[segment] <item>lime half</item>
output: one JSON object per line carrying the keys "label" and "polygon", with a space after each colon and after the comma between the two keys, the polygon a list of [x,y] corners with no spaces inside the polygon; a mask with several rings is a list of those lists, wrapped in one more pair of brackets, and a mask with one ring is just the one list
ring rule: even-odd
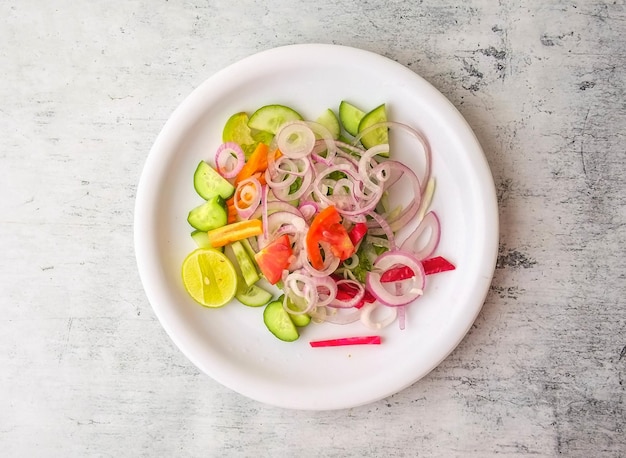
{"label": "lime half", "polygon": [[182,277],[185,289],[194,300],[206,307],[220,307],[231,301],[235,295],[237,288],[237,274],[231,261],[222,252],[212,249],[197,249],[188,255],[182,266]]}

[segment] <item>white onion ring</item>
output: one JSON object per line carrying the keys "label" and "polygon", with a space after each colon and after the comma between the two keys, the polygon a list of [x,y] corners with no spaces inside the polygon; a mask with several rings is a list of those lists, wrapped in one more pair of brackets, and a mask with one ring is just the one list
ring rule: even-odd
{"label": "white onion ring", "polygon": [[258,235],[259,246],[263,247],[280,235],[280,229],[286,226],[291,226],[290,230],[282,233],[295,234],[304,233],[308,230],[308,226],[302,217],[300,217],[288,212],[281,211],[269,214],[268,214],[263,233]]}
{"label": "white onion ring", "polygon": [[316,141],[315,135],[305,121],[293,121],[282,124],[275,136],[277,146],[283,155],[289,158],[302,158],[308,156],[312,151]]}
{"label": "white onion ring", "polygon": [[[310,311],[311,317],[317,321],[343,325],[353,323],[359,320],[361,315],[361,309],[344,309],[325,307],[317,307]],[[342,311],[347,311],[347,313],[342,313]]]}
{"label": "white onion ring", "polygon": [[[370,329],[379,330],[388,326],[397,319],[398,311],[402,306],[396,307],[386,307],[375,301],[371,303],[365,303],[361,310],[361,322]],[[379,321],[372,320],[371,316],[374,311],[380,307],[384,307],[384,309],[390,311],[388,315]]]}
{"label": "white onion ring", "polygon": [[420,180],[421,185],[420,190],[420,194],[423,194],[427,183],[430,177],[432,164],[432,154],[430,146],[426,138],[422,134],[422,133],[415,129],[402,123],[388,121],[375,124],[365,129],[357,135],[354,140],[354,145],[358,144],[361,138],[374,130],[382,127],[391,128],[397,128],[404,131],[414,137],[420,143],[425,157],[425,169],[423,175]]}
{"label": "white onion ring", "polygon": [[[413,252],[415,257],[419,260],[425,259],[431,256],[434,252],[439,244],[441,233],[441,227],[439,219],[433,211],[429,211],[424,217],[417,227],[407,238],[401,245],[401,250]],[[419,248],[415,246],[417,242],[421,241],[423,233],[430,228],[429,237]]]}
{"label": "white onion ring", "polygon": [[338,268],[341,261],[338,257],[333,254],[328,243],[324,242],[319,242],[319,244],[324,250],[324,267],[320,270],[315,269],[310,263],[306,249],[300,250],[300,257],[303,269],[312,276],[317,277],[326,277],[330,275]]}

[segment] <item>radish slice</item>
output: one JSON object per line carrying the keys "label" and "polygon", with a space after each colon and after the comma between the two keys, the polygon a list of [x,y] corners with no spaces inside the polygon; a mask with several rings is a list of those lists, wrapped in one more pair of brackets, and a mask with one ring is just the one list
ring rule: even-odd
{"label": "radish slice", "polygon": [[[374,270],[366,274],[366,284],[368,289],[376,299],[385,305],[396,307],[406,305],[410,303],[422,295],[425,282],[425,277],[422,265],[412,254],[406,252],[395,250],[397,251],[389,251],[379,256],[373,264]],[[416,275],[405,280],[388,283],[381,282],[382,273],[399,265],[403,265],[409,267]]]}

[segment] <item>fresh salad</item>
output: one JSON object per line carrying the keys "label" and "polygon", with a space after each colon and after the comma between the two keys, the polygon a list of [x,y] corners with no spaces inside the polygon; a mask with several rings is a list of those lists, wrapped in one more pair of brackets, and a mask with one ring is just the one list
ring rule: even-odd
{"label": "fresh salad", "polygon": [[[385,103],[367,112],[346,101],[341,101],[337,114],[330,108],[313,121],[306,121],[295,109],[281,105],[266,105],[251,114],[242,112],[231,115],[223,129],[223,142],[217,149],[213,163],[201,161],[193,176],[194,187],[203,202],[189,212],[188,222],[195,230],[190,234],[198,246],[182,263],[183,283],[190,296],[205,307],[220,307],[236,299],[246,306],[264,307],[263,320],[269,331],[282,341],[295,341],[310,322],[344,324],[360,321],[366,329],[379,330],[395,322],[404,330],[407,306],[425,294],[426,276],[456,268],[442,256],[435,256],[441,233],[439,219],[429,208],[434,190],[434,180],[431,176],[431,152],[427,141],[415,128],[388,120]],[[389,141],[389,130],[397,130],[411,139],[414,154],[423,155],[423,169],[417,174],[410,168],[395,160],[393,147]],[[311,342],[312,347],[382,343],[379,335],[365,335]],[[412,194],[406,205],[394,205],[389,196],[394,187],[403,182]],[[398,240],[398,230],[418,220],[417,228],[403,240]]]}

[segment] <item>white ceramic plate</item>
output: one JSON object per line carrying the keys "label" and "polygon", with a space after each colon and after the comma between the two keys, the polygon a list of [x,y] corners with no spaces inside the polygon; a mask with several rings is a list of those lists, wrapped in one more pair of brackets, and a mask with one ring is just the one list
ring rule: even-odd
{"label": "white ceramic plate", "polygon": [[[324,410],[353,407],[384,398],[406,388],[435,368],[462,340],[482,307],[493,275],[497,253],[498,229],[497,206],[492,176],[480,146],[467,123],[447,99],[419,76],[396,62],[369,52],[341,46],[312,44],[276,48],[248,57],[215,74],[188,96],[168,120],[148,156],[137,191],[135,215],[135,247],[140,276],[150,302],[165,330],[185,355],[201,370],[227,387],[258,401],[288,408]],[[437,185],[432,207],[440,216],[443,237],[437,252],[456,264],[457,270],[429,277],[423,298],[408,308],[406,329],[402,332],[396,324],[382,330],[383,345],[312,349],[309,340],[373,334],[358,322],[351,325],[316,324],[304,329],[298,342],[284,343],[269,333],[262,322],[262,308],[249,308],[234,302],[221,309],[204,309],[188,297],[182,285],[180,270],[184,257],[195,248],[186,219],[189,210],[202,202],[192,187],[192,175],[200,159],[211,159],[221,140],[222,127],[230,115],[238,111],[252,111],[265,104],[278,103],[296,108],[306,119],[314,119],[327,108],[337,109],[341,100],[347,100],[367,110],[386,102],[390,119],[412,125],[424,133],[433,147],[433,172]],[[410,165],[420,167],[405,150],[393,157]]]}

